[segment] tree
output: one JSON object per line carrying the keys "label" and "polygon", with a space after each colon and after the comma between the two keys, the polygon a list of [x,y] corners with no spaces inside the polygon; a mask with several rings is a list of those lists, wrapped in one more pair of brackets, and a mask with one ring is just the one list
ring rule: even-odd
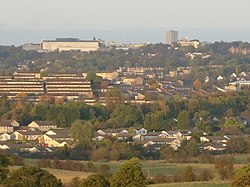
{"label": "tree", "polygon": [[165,119],[165,113],[162,111],[156,111],[155,113],[151,113],[146,115],[144,122],[144,127],[149,130],[160,130],[167,129],[167,121]]}
{"label": "tree", "polygon": [[193,170],[191,166],[187,166],[185,169],[184,173],[183,174],[182,180],[185,182],[190,182],[195,180],[195,174],[194,176]]}
{"label": "tree", "polygon": [[98,148],[92,152],[91,159],[92,160],[96,161],[100,161],[107,160],[109,156],[109,152],[110,152],[108,148],[104,147],[100,147]]}
{"label": "tree", "polygon": [[93,126],[90,121],[87,121],[77,120],[73,123],[72,123],[70,131],[73,138],[76,143],[77,144],[82,146],[86,148],[90,148],[92,146],[93,130]]}
{"label": "tree", "polygon": [[203,171],[202,169],[199,175],[198,178],[200,181],[207,181],[212,180],[214,176],[213,175],[211,171],[207,169],[203,169]]}
{"label": "tree", "polygon": [[114,174],[110,180],[110,183],[111,187],[145,187],[147,186],[147,182],[146,179],[143,174],[141,168],[140,160],[137,158],[133,158],[128,161],[124,162],[120,167],[118,171]]}
{"label": "tree", "polygon": [[56,177],[48,172],[37,167],[28,166],[26,167],[22,167],[12,172],[11,173],[8,177],[5,184],[6,186],[7,187],[17,187],[15,186],[22,187],[62,187],[62,185],[61,181],[56,179]]}
{"label": "tree", "polygon": [[142,120],[142,114],[134,107],[128,105],[122,104],[118,105],[117,105],[113,111],[110,116],[111,117],[110,119],[111,123],[112,121],[113,127],[119,128],[120,127],[130,127],[137,123],[140,124]]}
{"label": "tree", "polygon": [[233,138],[229,140],[227,144],[228,150],[231,153],[237,153],[241,154],[246,152],[248,148],[248,144],[246,140],[245,139],[241,137],[236,137],[238,138]]}
{"label": "tree", "polygon": [[110,172],[110,168],[108,164],[103,164],[99,166],[99,173],[104,176],[107,177],[111,176],[112,174]]}
{"label": "tree", "polygon": [[159,96],[158,95],[157,100],[160,110],[166,113],[170,112],[169,111],[169,108],[167,104],[167,99],[165,97]]}
{"label": "tree", "polygon": [[212,129],[211,122],[212,124],[212,116],[209,111],[205,110],[201,110],[201,111],[195,113],[194,118],[195,123],[196,121],[196,127],[201,130],[206,131],[211,131]]}
{"label": "tree", "polygon": [[119,89],[114,89],[116,88],[112,89],[111,89],[106,92],[105,97],[105,101],[107,105],[108,109],[110,109],[110,111],[112,111],[118,103],[119,104],[123,104],[124,102],[124,97],[122,93]]}
{"label": "tree", "polygon": [[174,156],[174,152],[173,148],[168,145],[164,146],[163,146],[160,151],[160,155],[162,159],[164,159],[169,162],[169,161],[173,160]]}
{"label": "tree", "polygon": [[177,125],[178,129],[188,129],[189,127],[189,114],[187,110],[182,110],[179,114],[177,118]]}
{"label": "tree", "polygon": [[237,121],[235,118],[231,117],[229,119],[228,117],[225,121],[224,126],[225,128],[234,129],[240,129],[245,127],[245,125]]}
{"label": "tree", "polygon": [[11,161],[10,158],[2,154],[0,154],[0,184],[3,184],[5,181],[9,172],[8,166],[11,165]]}
{"label": "tree", "polygon": [[198,90],[202,88],[202,84],[197,78],[193,83],[193,88],[194,86],[195,90]]}
{"label": "tree", "polygon": [[199,148],[195,139],[193,139],[189,141],[186,147],[186,151],[188,155],[188,156],[195,157],[199,155]]}
{"label": "tree", "polygon": [[74,179],[73,177],[65,187],[80,187],[80,183],[81,181],[79,177],[74,177]]}
{"label": "tree", "polygon": [[250,164],[248,164],[237,170],[235,175],[232,181],[232,186],[235,187],[245,187],[250,186]]}
{"label": "tree", "polygon": [[80,187],[108,187],[110,186],[108,181],[105,178],[105,177],[99,174],[93,174],[89,176],[80,183]]}
{"label": "tree", "polygon": [[229,158],[220,158],[222,159],[218,159],[215,163],[215,170],[216,168],[222,180],[227,179],[229,179],[233,174],[234,170],[234,166],[232,160]]}

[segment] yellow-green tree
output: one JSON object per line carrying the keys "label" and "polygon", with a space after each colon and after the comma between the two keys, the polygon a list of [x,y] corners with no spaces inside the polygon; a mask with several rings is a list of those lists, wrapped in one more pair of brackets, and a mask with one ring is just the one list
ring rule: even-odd
{"label": "yellow-green tree", "polygon": [[141,164],[139,159],[137,158],[133,158],[128,161],[124,162],[120,167],[119,169],[113,176],[110,180],[110,186],[113,187],[146,187],[147,185],[147,181],[142,172],[141,168]]}
{"label": "yellow-green tree", "polygon": [[235,187],[245,187],[250,186],[250,164],[247,165],[237,170],[235,175],[232,181],[232,186]]}

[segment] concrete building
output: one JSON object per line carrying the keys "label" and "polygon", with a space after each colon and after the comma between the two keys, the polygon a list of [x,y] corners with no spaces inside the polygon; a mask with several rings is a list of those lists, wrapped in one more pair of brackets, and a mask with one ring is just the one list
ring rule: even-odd
{"label": "concrete building", "polygon": [[170,30],[172,31],[167,31],[166,34],[166,43],[170,45],[173,44],[173,43],[178,41],[178,31]]}
{"label": "concrete building", "polygon": [[40,51],[41,49],[41,44],[25,43],[27,44],[23,44],[22,47],[22,49],[26,51]]}
{"label": "concrete building", "polygon": [[77,38],[58,38],[55,40],[44,40],[41,45],[43,50],[48,52],[51,51],[57,51],[57,50],[61,52],[62,51],[84,51],[82,52],[96,51],[98,48],[99,50],[100,42],[96,40],[80,40]]}
{"label": "concrete building", "polygon": [[8,79],[0,79],[0,96],[7,96],[8,99],[17,99],[20,97],[24,97],[28,98],[33,101],[34,100],[35,100],[40,96],[44,94],[44,87],[43,80],[41,79],[34,79],[36,78],[30,79],[22,79],[14,78],[10,80]]}
{"label": "concrete building", "polygon": [[91,98],[93,97],[93,93],[91,87],[90,82],[79,76],[80,77],[76,77],[69,79],[70,78],[65,79],[65,78],[46,79],[45,84],[46,84],[45,87],[46,88],[45,92],[47,96],[50,96],[56,98],[64,98],[68,100],[76,100],[82,98],[82,99],[87,98]]}
{"label": "concrete building", "polygon": [[189,40],[187,37],[183,39],[179,41],[178,40],[178,44],[183,47],[193,46],[194,48],[198,48],[199,44],[200,46],[200,41],[198,40]]}
{"label": "concrete building", "polygon": [[112,80],[116,79],[118,77],[118,73],[115,71],[104,71],[100,72],[96,72],[96,76],[102,77],[103,79]]}
{"label": "concrete building", "polygon": [[58,98],[68,100],[79,100],[84,101],[87,103],[93,103],[93,94],[90,82],[86,80],[83,76],[73,73],[60,73],[50,74],[47,76],[41,77],[40,73],[36,72],[15,72],[13,76],[0,76],[0,97],[5,96],[9,99],[17,100],[23,98],[24,98],[32,102],[37,102],[45,97],[42,96],[48,96],[48,98],[53,98],[57,99]]}

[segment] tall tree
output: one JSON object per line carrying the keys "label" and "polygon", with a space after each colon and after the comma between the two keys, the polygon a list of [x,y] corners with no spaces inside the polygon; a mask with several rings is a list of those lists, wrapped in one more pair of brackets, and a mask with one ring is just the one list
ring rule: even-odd
{"label": "tall tree", "polygon": [[109,119],[113,122],[113,126],[116,127],[130,127],[134,125],[136,123],[140,124],[142,121],[142,115],[140,111],[135,107],[123,104],[119,104],[121,105],[117,105],[114,110],[111,114],[110,116],[111,118]]}
{"label": "tall tree", "polygon": [[62,187],[62,184],[60,180],[59,180],[53,175],[48,172],[37,167],[28,166],[26,167],[22,167],[12,172],[11,173],[8,177],[5,184],[6,187],[52,187]]}
{"label": "tall tree", "polygon": [[113,88],[113,89],[108,90],[105,95],[105,101],[109,110],[112,111],[118,103],[119,104],[123,104],[124,102],[124,97],[121,91],[118,89]]}
{"label": "tall tree", "polygon": [[11,161],[10,158],[2,154],[0,154],[0,184],[3,184],[5,181],[9,172],[8,166],[11,165]]}
{"label": "tall tree", "polygon": [[108,187],[110,186],[108,181],[105,178],[105,177],[99,174],[92,174],[82,181],[81,182],[79,187]]}
{"label": "tall tree", "polygon": [[212,116],[209,111],[205,110],[201,110],[201,111],[195,113],[194,118],[194,120],[196,124],[195,124],[198,129],[205,131],[211,131],[212,129],[212,124],[211,126],[212,120]]}
{"label": "tall tree", "polygon": [[110,183],[111,187],[145,187],[147,186],[147,182],[146,179],[143,174],[141,168],[140,160],[137,158],[133,158],[130,160],[125,162],[121,165],[119,169],[113,176],[110,180]]}
{"label": "tall tree", "polygon": [[189,156],[194,157],[199,155],[199,148],[197,143],[195,139],[193,139],[189,141],[186,146],[186,151]]}
{"label": "tall tree", "polygon": [[189,114],[187,110],[182,110],[179,114],[177,118],[177,125],[178,129],[188,129],[189,127]]}
{"label": "tall tree", "polygon": [[92,147],[93,130],[93,126],[90,121],[87,121],[77,120],[73,123],[72,123],[70,131],[72,136],[74,140],[77,145],[80,145],[86,148],[88,148]]}
{"label": "tall tree", "polygon": [[193,170],[191,166],[187,166],[185,169],[184,173],[183,174],[182,180],[185,182],[190,182],[195,180],[195,174],[194,176]]}
{"label": "tall tree", "polygon": [[237,170],[235,175],[232,181],[232,186],[235,187],[245,187],[250,186],[250,164],[248,164]]}

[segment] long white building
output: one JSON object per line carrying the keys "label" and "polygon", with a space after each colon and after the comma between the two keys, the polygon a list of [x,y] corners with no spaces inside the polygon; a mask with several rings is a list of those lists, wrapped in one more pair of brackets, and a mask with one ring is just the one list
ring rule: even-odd
{"label": "long white building", "polygon": [[100,45],[99,41],[95,40],[80,40],[76,38],[58,38],[55,40],[44,40],[41,45],[42,49],[43,50],[48,52],[53,51],[80,51],[85,52],[94,51],[98,50]]}

